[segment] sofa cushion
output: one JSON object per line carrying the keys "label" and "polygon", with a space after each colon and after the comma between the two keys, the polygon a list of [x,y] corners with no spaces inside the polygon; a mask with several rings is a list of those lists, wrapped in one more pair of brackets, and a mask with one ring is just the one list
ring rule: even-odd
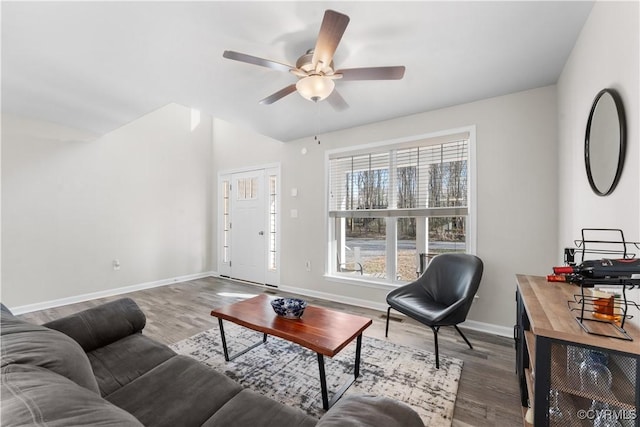
{"label": "sofa cushion", "polygon": [[44,324],[46,327],[60,331],[76,340],[86,352],[105,346],[134,333],[142,331],[146,323],[146,317],[136,303],[131,298],[121,298]]}
{"label": "sofa cushion", "polygon": [[3,309],[1,313],[0,329],[1,337],[1,367],[13,364],[27,364],[42,367],[55,372],[94,392],[99,393],[98,386],[87,356],[77,342],[64,334],[42,326],[34,325],[19,319]]}
{"label": "sofa cushion", "polygon": [[143,425],[131,415],[106,401],[95,393],[88,393],[86,389],[68,379],[49,370],[31,365],[21,365],[13,364],[2,367],[1,378],[1,388],[2,400],[1,407],[3,427],[35,425],[52,427],[97,425],[104,426],[139,427]]}
{"label": "sofa cushion", "polygon": [[322,417],[316,427],[381,427],[392,426],[415,427],[424,427],[424,423],[415,411],[407,405],[401,402],[386,397],[361,395],[351,395],[342,398]]}
{"label": "sofa cushion", "polygon": [[230,399],[241,391],[242,387],[224,375],[186,356],[175,356],[108,396],[108,400],[133,415],[146,426],[179,426],[183,427],[200,426],[225,404]]}
{"label": "sofa cushion", "polygon": [[202,427],[252,426],[253,427],[279,427],[283,426],[292,427],[315,427],[319,420],[309,416],[300,410],[283,404],[247,389],[244,389],[229,401],[208,420]]}
{"label": "sofa cushion", "polygon": [[113,343],[88,353],[89,360],[92,366],[101,393],[103,397],[107,396],[174,356],[177,354],[168,347],[139,333],[135,333]]}

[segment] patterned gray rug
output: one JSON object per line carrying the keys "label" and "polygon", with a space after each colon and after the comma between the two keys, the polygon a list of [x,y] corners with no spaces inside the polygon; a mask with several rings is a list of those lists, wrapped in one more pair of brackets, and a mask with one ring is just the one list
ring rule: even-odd
{"label": "patterned gray rug", "polygon": [[[344,394],[365,394],[384,395],[409,404],[419,413],[426,426],[450,426],[463,362],[458,359],[440,356],[440,370],[435,369],[435,355],[430,352],[364,336],[362,342],[360,376]],[[224,373],[244,386],[291,406],[300,408],[318,419],[325,412],[322,408],[317,355],[311,351],[289,342],[269,336],[266,344],[257,347],[230,362],[224,360],[219,328],[216,327],[170,346],[178,353],[190,356]],[[327,384],[330,400],[333,394],[353,373],[356,346],[354,340],[334,358],[325,357]],[[262,339],[261,334],[225,321],[225,333],[230,354],[233,354]]]}

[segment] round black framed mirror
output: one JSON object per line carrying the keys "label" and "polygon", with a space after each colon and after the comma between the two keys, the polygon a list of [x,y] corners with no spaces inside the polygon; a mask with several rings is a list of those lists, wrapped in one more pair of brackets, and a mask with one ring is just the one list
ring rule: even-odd
{"label": "round black framed mirror", "polygon": [[590,186],[595,193],[601,196],[605,196],[612,193],[620,178],[624,163],[626,144],[626,123],[622,100],[615,90],[607,88],[600,91],[594,99],[588,120],[586,130],[584,152],[586,171]]}

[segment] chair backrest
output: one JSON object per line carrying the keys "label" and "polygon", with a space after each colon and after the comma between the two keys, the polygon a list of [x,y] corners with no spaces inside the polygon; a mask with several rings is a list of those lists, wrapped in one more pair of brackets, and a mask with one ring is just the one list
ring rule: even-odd
{"label": "chair backrest", "polygon": [[432,259],[423,275],[418,279],[428,296],[435,301],[448,306],[462,298],[467,299],[466,309],[461,310],[465,316],[469,309],[480,284],[483,271],[483,264],[479,257],[469,254],[455,253],[438,255]]}

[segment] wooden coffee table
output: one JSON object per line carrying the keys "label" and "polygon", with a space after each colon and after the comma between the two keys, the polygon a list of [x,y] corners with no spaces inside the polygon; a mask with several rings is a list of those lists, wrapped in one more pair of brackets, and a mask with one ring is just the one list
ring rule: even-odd
{"label": "wooden coffee table", "polygon": [[[329,409],[344,393],[359,375],[360,356],[363,331],[372,324],[372,320],[362,317],[314,306],[307,306],[302,317],[298,319],[289,319],[277,316],[270,305],[270,301],[275,298],[262,294],[255,297],[212,310],[211,315],[218,318],[225,360],[229,361],[266,342],[268,335],[276,336],[316,352],[318,360],[323,406],[325,410]],[[354,376],[345,383],[334,395],[329,402],[326,381],[324,356],[333,357],[355,338],[357,340],[354,370]],[[223,325],[223,319],[263,333],[263,340],[229,357]]]}

